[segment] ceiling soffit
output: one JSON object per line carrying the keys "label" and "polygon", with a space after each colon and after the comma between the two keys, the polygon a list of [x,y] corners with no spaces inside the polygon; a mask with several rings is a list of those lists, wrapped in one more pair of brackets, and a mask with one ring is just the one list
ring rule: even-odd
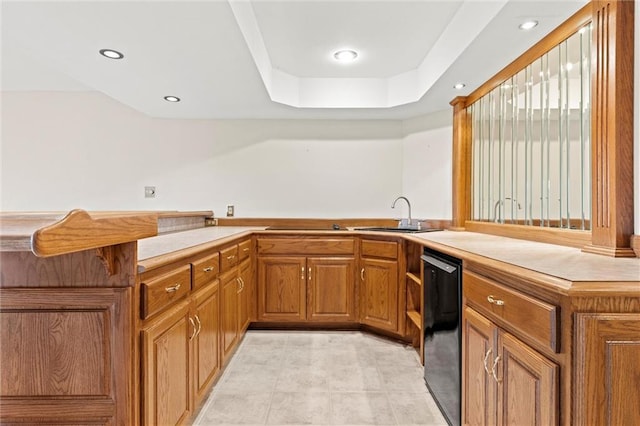
{"label": "ceiling soffit", "polygon": [[[439,29],[440,33],[431,36],[432,42],[425,55],[416,66],[389,76],[349,77],[296,75],[292,72],[277,67],[269,52],[274,52],[275,47],[267,45],[268,41],[263,36],[259,15],[255,13],[262,5],[255,2],[228,0],[235,18],[271,100],[283,104],[300,108],[386,108],[408,104],[418,101],[438,80],[501,10],[509,0],[498,0],[489,2],[469,0],[458,2],[451,15],[452,9],[441,10],[443,22],[449,22]],[[281,7],[294,7],[296,2],[283,2]],[[338,7],[330,2],[325,2],[326,7]],[[413,2],[418,6],[425,7],[419,2]],[[386,36],[393,39],[394,33]],[[286,21],[280,15],[280,22]],[[281,15],[287,11],[281,11]]]}

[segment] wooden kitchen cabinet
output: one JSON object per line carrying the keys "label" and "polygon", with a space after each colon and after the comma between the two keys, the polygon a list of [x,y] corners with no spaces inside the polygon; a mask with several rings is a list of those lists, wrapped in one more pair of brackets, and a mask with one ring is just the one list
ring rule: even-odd
{"label": "wooden kitchen cabinet", "polygon": [[361,244],[360,279],[360,300],[361,322],[370,326],[394,332],[398,332],[398,304],[399,290],[398,243],[389,241],[366,240],[362,239]]}
{"label": "wooden kitchen cabinet", "polygon": [[239,289],[238,290],[238,331],[241,335],[246,331],[251,321],[252,317],[253,302],[252,300],[254,293],[253,289],[254,285],[251,261],[247,258],[239,265],[238,272]]}
{"label": "wooden kitchen cabinet", "polygon": [[355,258],[339,258],[312,257],[307,259],[307,321],[355,321],[355,287],[354,282]]}
{"label": "wooden kitchen cabinet", "polygon": [[[640,423],[640,313],[576,313],[576,360],[575,425],[636,425]],[[630,298],[625,301],[626,306],[639,302],[638,298]]]}
{"label": "wooden kitchen cabinet", "polygon": [[[555,354],[560,347],[557,333],[560,321],[557,306],[503,285],[488,277],[466,270],[463,274],[464,309],[463,317],[462,370],[462,393],[463,397],[462,412],[463,424],[484,425],[532,424],[555,425],[560,423],[559,409],[560,405],[559,394],[560,370],[558,364],[541,352]],[[531,345],[522,341],[531,341]]]}
{"label": "wooden kitchen cabinet", "polygon": [[462,380],[463,392],[462,425],[494,425],[496,417],[496,383],[491,376],[489,363],[495,353],[494,343],[497,339],[496,333],[497,329],[489,320],[467,307],[463,314],[463,331]]}
{"label": "wooden kitchen cabinet", "polygon": [[261,257],[258,261],[258,290],[259,298],[258,319],[264,321],[308,321],[321,322],[342,321],[346,322],[355,320],[355,299],[354,278],[355,262],[354,258],[302,257]]}
{"label": "wooden kitchen cabinet", "polygon": [[257,279],[258,301],[258,321],[302,321],[306,319],[306,257],[278,256],[258,257],[258,274]]}
{"label": "wooden kitchen cabinet", "polygon": [[554,363],[512,335],[502,330],[486,318],[467,306],[463,315],[463,356],[462,365],[463,387],[463,424],[474,425],[536,425],[558,425],[558,366]]}
{"label": "wooden kitchen cabinet", "polygon": [[198,331],[193,341],[193,368],[194,372],[193,377],[195,388],[195,406],[199,405],[207,393],[212,383],[221,369],[220,338],[220,283],[216,281],[194,295],[195,311],[194,319],[198,327]]}
{"label": "wooden kitchen cabinet", "polygon": [[234,269],[221,275],[220,279],[221,293],[221,349],[221,356],[222,364],[226,365],[238,341],[239,336],[238,321],[238,290],[239,286],[237,276],[237,270]]}
{"label": "wooden kitchen cabinet", "polygon": [[276,238],[260,238],[257,243],[258,261],[257,287],[258,299],[257,320],[264,322],[356,322],[355,291],[355,240],[351,238],[324,238],[310,237],[302,238],[278,237]]}
{"label": "wooden kitchen cabinet", "polygon": [[190,359],[191,341],[199,330],[191,314],[191,306],[189,301],[183,301],[172,307],[156,319],[151,326],[142,330],[143,406],[142,422],[146,425],[174,425],[184,423],[191,415],[192,404],[191,385],[192,367]]}

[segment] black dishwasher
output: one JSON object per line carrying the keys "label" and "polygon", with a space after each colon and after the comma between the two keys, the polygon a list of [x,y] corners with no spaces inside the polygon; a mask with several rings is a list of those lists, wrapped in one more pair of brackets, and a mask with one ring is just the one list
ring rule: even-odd
{"label": "black dishwasher", "polygon": [[459,259],[425,248],[422,258],[424,267],[424,322],[423,326],[424,336],[424,375],[427,386],[435,401],[449,424],[454,425],[459,425],[461,416],[461,327],[462,263]]}

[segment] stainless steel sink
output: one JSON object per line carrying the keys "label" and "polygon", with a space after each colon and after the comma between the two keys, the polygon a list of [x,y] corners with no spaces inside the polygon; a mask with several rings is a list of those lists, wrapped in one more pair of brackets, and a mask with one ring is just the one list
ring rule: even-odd
{"label": "stainless steel sink", "polygon": [[354,228],[355,230],[370,231],[388,232],[411,233],[420,233],[429,232],[440,231],[443,229],[435,228],[421,228],[421,229],[401,227],[366,227],[362,228]]}

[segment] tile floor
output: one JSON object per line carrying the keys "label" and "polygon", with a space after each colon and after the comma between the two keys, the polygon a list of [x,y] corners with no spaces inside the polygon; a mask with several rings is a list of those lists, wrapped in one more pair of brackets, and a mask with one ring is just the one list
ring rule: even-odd
{"label": "tile floor", "polygon": [[249,331],[193,424],[202,426],[232,424],[261,425],[447,425],[428,392],[424,383],[417,352],[412,348],[368,333],[341,331]]}

